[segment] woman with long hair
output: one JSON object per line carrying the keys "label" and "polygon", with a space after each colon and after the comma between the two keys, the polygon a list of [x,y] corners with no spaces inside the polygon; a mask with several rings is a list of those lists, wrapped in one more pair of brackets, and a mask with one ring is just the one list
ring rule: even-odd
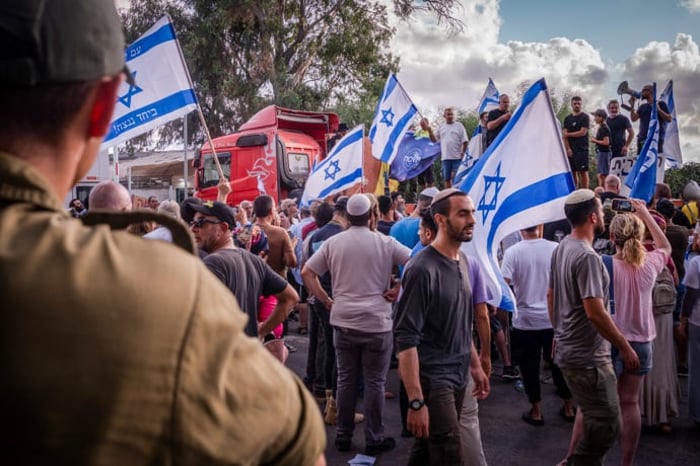
{"label": "woman with long hair", "polygon": [[[610,225],[610,236],[616,251],[612,263],[612,277],[614,298],[615,302],[613,319],[618,328],[638,354],[640,366],[636,371],[624,367],[623,360],[613,347],[613,362],[618,378],[618,391],[622,420],[621,446],[623,466],[632,466],[641,431],[641,420],[639,404],[640,390],[644,375],[650,370],[652,363],[652,345],[656,335],[652,306],[652,292],[657,276],[663,269],[671,253],[671,246],[663,232],[654,220],[643,201],[632,198],[634,213],[618,213],[613,219]],[[647,252],[642,241],[647,227],[657,249]]]}

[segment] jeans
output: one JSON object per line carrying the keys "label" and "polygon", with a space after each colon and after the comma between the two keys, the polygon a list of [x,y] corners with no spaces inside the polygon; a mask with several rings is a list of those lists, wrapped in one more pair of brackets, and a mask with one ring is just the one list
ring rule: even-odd
{"label": "jeans", "polygon": [[441,165],[443,180],[446,181],[451,181],[459,168],[459,166],[461,163],[461,159],[455,159],[451,160],[441,160]]}
{"label": "jeans", "polygon": [[335,371],[336,365],[336,358],[335,349],[333,343],[333,327],[329,324],[330,312],[322,303],[314,303],[311,308],[311,313],[318,322],[317,341],[317,347],[315,357],[315,367],[317,384],[314,385],[314,391],[318,388],[320,391],[331,390],[335,391],[337,375]]}
{"label": "jeans", "polygon": [[429,439],[416,438],[408,462],[408,466],[420,466],[467,465],[465,454],[465,447],[462,440],[460,421],[460,415],[465,396],[466,386],[460,389],[442,388],[424,391],[424,395],[429,414]]}
{"label": "jeans", "polygon": [[337,438],[347,439],[352,437],[354,429],[354,415],[360,374],[364,374],[365,444],[376,444],[382,442],[384,435],[383,414],[386,377],[388,373],[393,342],[392,332],[370,333],[335,327],[334,337],[337,365],[337,401],[338,419],[336,431]]}
{"label": "jeans", "polygon": [[589,368],[561,368],[567,383],[579,405],[583,415],[583,429],[582,436],[572,455],[569,459],[568,465],[589,465],[602,466],[606,455],[619,436],[621,425],[619,400],[617,392],[617,383],[612,364],[609,363],[599,367]]}

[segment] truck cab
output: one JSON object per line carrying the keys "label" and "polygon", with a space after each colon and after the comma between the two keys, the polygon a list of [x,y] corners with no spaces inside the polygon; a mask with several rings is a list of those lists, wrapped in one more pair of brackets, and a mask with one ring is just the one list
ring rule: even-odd
{"label": "truck cab", "polygon": [[213,139],[211,144],[207,143],[197,152],[194,160],[196,197],[208,200],[216,199],[219,174],[213,157],[215,151],[224,173],[231,184],[232,190],[226,200],[228,205],[237,205],[244,200],[252,200],[263,192],[273,197],[277,202],[287,197],[300,198],[307,178],[314,164],[325,158],[327,149],[326,142],[328,134],[338,131],[339,119],[335,113],[293,110],[271,105],[259,111],[235,133]]}

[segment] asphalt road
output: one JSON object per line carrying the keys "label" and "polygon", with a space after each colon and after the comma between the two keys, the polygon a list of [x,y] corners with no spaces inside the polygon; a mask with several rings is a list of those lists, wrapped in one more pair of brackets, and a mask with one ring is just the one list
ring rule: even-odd
{"label": "asphalt road", "polygon": [[[543,385],[543,410],[545,423],[543,427],[530,426],[521,420],[521,414],[530,407],[525,394],[516,391],[513,383],[503,382],[499,376],[502,367],[496,361],[491,379],[491,395],[480,403],[480,422],[483,447],[489,465],[530,466],[555,466],[566,454],[572,425],[558,416],[561,403],[554,393],[554,387],[551,383]],[[643,430],[636,458],[636,465],[643,466],[685,465],[689,466],[700,464],[700,430],[688,419],[687,392],[687,379],[681,377],[681,415],[671,421],[674,431],[670,436],[651,431]],[[405,465],[413,439],[400,438],[401,429],[398,398],[386,400],[384,415],[385,435],[394,437],[398,443],[396,449],[378,456],[375,464],[380,466]],[[337,452],[334,446],[335,428],[327,425],[328,446],[326,451],[327,461],[330,466],[343,466],[358,453],[364,453],[364,432],[361,424],[356,427],[352,451],[344,453]],[[291,322],[288,342],[297,348],[297,352],[290,354],[287,365],[302,378],[305,374],[308,337],[296,335],[297,322]],[[398,373],[393,368],[388,375],[387,390],[398,394]],[[620,461],[619,442],[607,457],[605,465],[618,465]],[[359,399],[357,411],[362,413],[362,400]]]}

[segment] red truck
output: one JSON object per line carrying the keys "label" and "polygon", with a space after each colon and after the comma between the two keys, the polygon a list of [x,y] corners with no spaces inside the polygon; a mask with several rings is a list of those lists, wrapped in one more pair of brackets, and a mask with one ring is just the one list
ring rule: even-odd
{"label": "red truck", "polygon": [[[314,164],[326,157],[328,135],[338,131],[339,119],[336,113],[293,110],[271,105],[260,110],[235,133],[217,138],[212,141],[224,173],[231,182],[232,191],[227,198],[227,205],[237,205],[244,200],[253,200],[263,190],[277,201],[290,197],[300,199],[305,182]],[[196,154],[194,160],[196,197],[209,200],[216,199],[219,176],[210,144],[206,143]]]}

